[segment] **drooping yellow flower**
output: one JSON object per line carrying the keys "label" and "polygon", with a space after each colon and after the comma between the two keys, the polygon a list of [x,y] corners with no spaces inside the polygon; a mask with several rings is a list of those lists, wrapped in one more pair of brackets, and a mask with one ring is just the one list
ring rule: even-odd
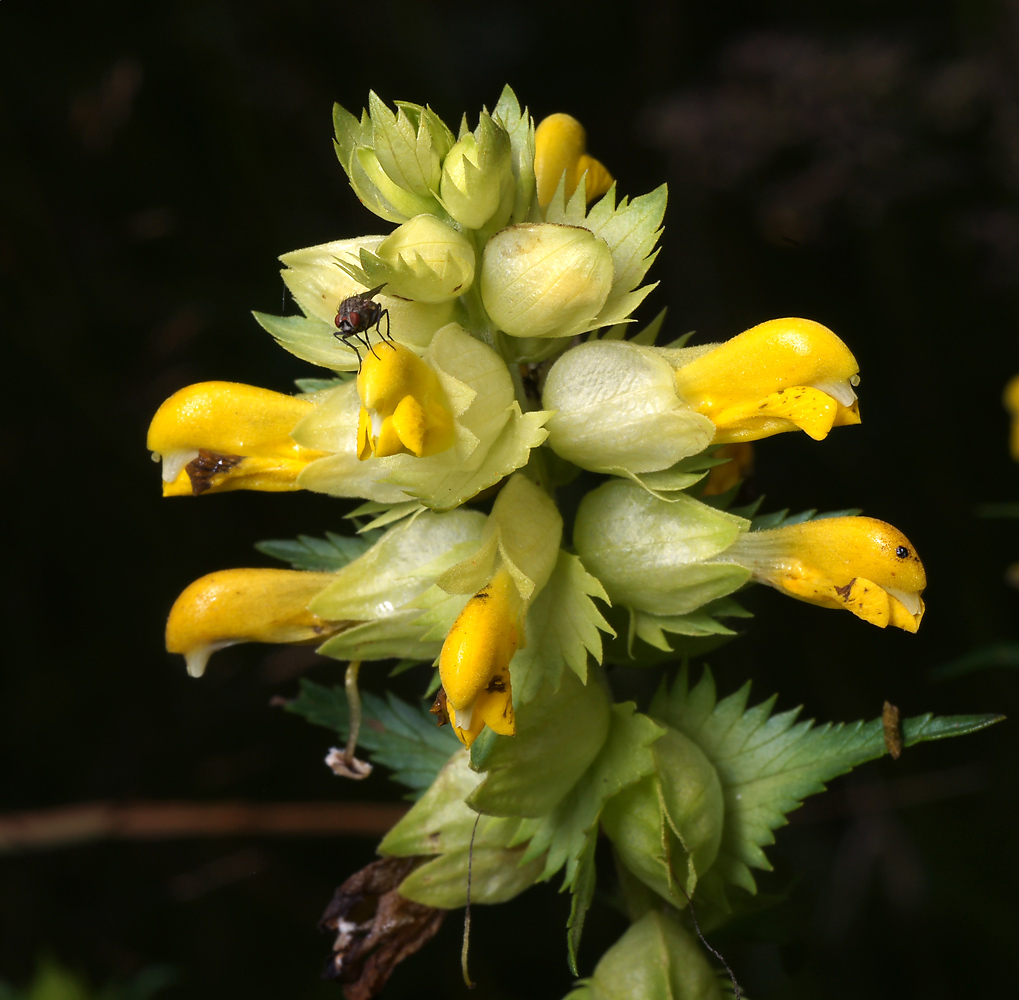
{"label": "drooping yellow flower", "polygon": [[557,113],[544,118],[535,129],[535,155],[534,166],[539,204],[543,207],[549,204],[561,179],[565,173],[565,195],[567,199],[573,194],[583,175],[587,174],[585,193],[588,203],[607,192],[614,181],[604,165],[586,153],[586,133],[581,123],[568,114]]}
{"label": "drooping yellow flower", "polygon": [[403,346],[386,341],[378,344],[364,358],[357,380],[357,388],[361,403],[357,434],[357,452],[359,460],[401,454],[419,457],[434,455],[451,447],[455,440],[454,421],[446,395],[435,371],[412,351]]}
{"label": "drooping yellow flower", "polygon": [[795,598],[831,608],[845,608],[862,619],[883,628],[889,625],[916,633],[925,610],[921,594],[927,584],[923,565],[912,544],[899,530],[885,522],[867,516],[831,517],[742,535],[717,559],[742,565],[751,571],[753,578]]}
{"label": "drooping yellow flower", "polygon": [[1004,393],[1004,404],[1012,419],[1010,438],[1010,446],[1011,456],[1015,461],[1019,461],[1019,375],[1012,378],[1007,384]]}
{"label": "drooping yellow flower", "polygon": [[190,676],[201,676],[211,655],[220,649],[243,642],[283,643],[291,644],[322,641],[349,623],[324,620],[306,610],[309,602],[334,580],[334,574],[272,569],[232,569],[212,573],[195,581],[182,592],[172,607],[166,626],[166,645],[168,652],[184,654]]}
{"label": "drooping yellow flower", "polygon": [[509,669],[510,661],[523,639],[522,622],[523,602],[509,570],[502,566],[493,576],[490,582],[469,600],[448,634],[440,654],[439,667],[448,712],[457,736],[468,748],[486,725],[501,735],[514,735],[515,725]]}
{"label": "drooping yellow flower", "polygon": [[751,441],[799,428],[816,440],[825,438],[833,426],[860,423],[854,386],[859,383],[859,365],[845,344],[831,330],[813,321],[793,317],[765,322],[713,348],[692,348],[698,354],[686,364],[681,351],[675,376],[678,395],[698,412],[710,418],[717,429],[712,443]]}
{"label": "drooping yellow flower", "polygon": [[226,382],[204,382],[183,388],[167,399],[158,409],[148,429],[147,445],[155,461],[162,460],[163,496],[178,496],[246,489],[279,492],[299,489],[295,481],[303,468],[325,453],[299,446],[289,435],[299,421],[311,411],[313,404],[307,400],[248,385]]}

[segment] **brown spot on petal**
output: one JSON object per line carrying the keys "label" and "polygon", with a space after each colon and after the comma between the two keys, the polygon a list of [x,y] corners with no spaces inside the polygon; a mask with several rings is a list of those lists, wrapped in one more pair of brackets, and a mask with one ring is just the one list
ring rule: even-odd
{"label": "brown spot on petal", "polygon": [[844,601],[848,602],[851,591],[856,578],[853,578],[849,583],[842,587],[836,586],[834,589],[836,593]]}
{"label": "brown spot on petal", "polygon": [[430,707],[429,712],[437,717],[437,727],[441,727],[449,723],[449,718],[447,704],[447,696],[444,688],[440,686],[436,694],[435,700],[432,706]]}
{"label": "brown spot on petal", "polygon": [[212,480],[214,476],[228,472],[243,461],[243,456],[225,455],[201,449],[197,458],[186,465],[185,470],[191,482],[192,495],[197,496],[212,487]]}
{"label": "brown spot on petal", "polygon": [[319,928],[337,933],[332,954],[326,966],[325,977],[342,982],[347,1000],[369,1000],[379,994],[397,965],[418,950],[438,932],[446,911],[410,901],[398,893],[397,887],[415,868],[428,859],[423,857],[386,858],[373,862],[347,879],[336,891],[320,922]]}

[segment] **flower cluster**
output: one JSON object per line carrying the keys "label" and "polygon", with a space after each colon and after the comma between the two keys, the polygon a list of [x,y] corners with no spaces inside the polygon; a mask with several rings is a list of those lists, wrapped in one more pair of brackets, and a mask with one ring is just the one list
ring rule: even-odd
{"label": "flower cluster", "polygon": [[[319,644],[321,654],[354,663],[392,659],[437,666],[435,713],[465,745],[381,846],[384,854],[435,858],[402,880],[400,894],[432,907],[462,904],[468,826],[482,813],[475,840],[475,900],[502,900],[566,864],[569,887],[593,864],[593,837],[601,822],[630,877],[681,911],[702,881],[712,905],[725,907],[724,882],[753,886],[745,865],[724,854],[724,790],[712,758],[690,733],[686,693],[662,696],[646,715],[611,700],[603,672],[606,604],[628,629],[625,655],[635,663],[660,659],[674,637],[727,633],[721,618],[742,612],[730,595],[753,581],[822,607],[841,608],[874,625],[916,631],[923,614],[924,569],[912,544],[895,527],[866,516],[755,520],[753,510],[731,508],[751,442],[798,429],[819,442],[836,427],[858,424],[858,364],[846,344],[821,323],[799,318],[771,319],[719,343],[662,342],[663,316],[627,340],[634,311],[655,286],[642,283],[655,255],[666,203],[665,187],[633,199],[619,198],[608,170],[587,153],[585,132],[569,115],[552,115],[536,127],[507,87],[494,109],[454,134],[427,106],[398,102],[393,110],[372,93],[360,118],[335,108],[336,153],[358,199],[392,230],[286,253],[282,277],[302,314],[255,317],[283,348],[330,373],[301,383],[298,396],[223,381],[191,386],[172,395],[154,416],[147,439],[170,497],[245,489],[308,490],[359,500],[357,537],[333,537],[327,557],[289,569],[237,569],[205,576],[184,590],[169,616],[166,644],[199,676],[213,651],[243,641]],[[565,804],[600,767],[606,780],[586,800],[572,840],[562,842]],[[574,479],[584,495],[565,529],[556,489]],[[650,913],[630,934],[653,933],[684,934],[678,924]]]}

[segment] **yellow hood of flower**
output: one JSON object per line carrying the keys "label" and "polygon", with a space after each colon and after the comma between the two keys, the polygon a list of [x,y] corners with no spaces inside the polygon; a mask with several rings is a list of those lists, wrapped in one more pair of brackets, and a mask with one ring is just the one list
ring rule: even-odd
{"label": "yellow hood of flower", "polygon": [[147,445],[155,460],[163,460],[163,496],[176,496],[245,489],[285,491],[298,489],[296,479],[302,468],[325,453],[301,447],[289,435],[299,421],[314,407],[310,401],[244,384],[214,381],[191,385],[176,392],[159,407],[148,429]]}
{"label": "yellow hood of flower", "polygon": [[542,120],[535,130],[535,156],[534,165],[538,202],[543,207],[549,204],[561,179],[565,173],[565,195],[567,199],[573,194],[583,175],[587,174],[585,193],[588,202],[607,192],[613,183],[612,177],[602,163],[586,154],[586,132],[578,120],[567,114],[557,113]]}
{"label": "yellow hood of flower", "polygon": [[826,518],[743,535],[720,558],[725,561],[735,562],[751,570],[755,578],[793,597],[827,607],[847,609],[859,618],[883,628],[889,625],[916,633],[924,613],[922,593],[927,583],[924,568],[916,550],[900,530],[883,521],[860,516]]}
{"label": "yellow hood of flower", "polygon": [[1019,375],[1016,375],[1007,383],[1004,394],[1004,404],[1007,411],[1011,414],[1012,422],[1010,438],[1010,447],[1011,455],[1014,460],[1019,461]]}
{"label": "yellow hood of flower", "polygon": [[173,605],[166,625],[166,647],[169,652],[184,654],[190,676],[201,676],[212,653],[228,646],[244,642],[297,643],[323,640],[345,624],[322,619],[306,610],[310,601],[334,580],[334,574],[272,569],[232,569],[213,573],[196,580],[183,591]]}
{"label": "yellow hood of flower", "polygon": [[447,700],[447,708],[457,736],[468,747],[486,725],[499,734],[512,735],[515,731],[509,664],[518,647],[522,644],[522,628],[519,620],[523,603],[512,577],[504,566],[494,574],[492,580],[468,601],[446,638],[439,659],[440,676]]}
{"label": "yellow hood of flower", "polygon": [[798,428],[816,440],[823,439],[834,425],[859,423],[854,387],[858,382],[859,365],[845,344],[831,330],[813,321],[793,317],[765,322],[705,352],[677,368],[675,376],[679,396],[698,412],[710,418],[717,428],[713,443],[751,441]]}
{"label": "yellow hood of flower", "polygon": [[404,454],[422,457],[437,454],[451,447],[455,440],[455,427],[451,409],[436,372],[412,351],[401,345],[385,342],[377,344],[364,358],[357,380],[357,390],[362,403],[359,416],[357,445],[358,459]]}

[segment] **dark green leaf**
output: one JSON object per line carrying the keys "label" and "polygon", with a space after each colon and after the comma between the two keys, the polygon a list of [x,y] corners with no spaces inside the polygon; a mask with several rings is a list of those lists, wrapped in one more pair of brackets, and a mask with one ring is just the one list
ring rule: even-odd
{"label": "dark green leaf", "polygon": [[[362,698],[362,718],[358,747],[368,751],[371,760],[392,770],[394,780],[419,793],[428,788],[441,768],[459,744],[450,727],[439,728],[426,705],[409,705],[388,692],[385,699],[364,691]],[[347,738],[349,711],[343,687],[330,688],[302,679],[299,696],[287,703],[287,710],[302,715],[310,722],[334,730],[342,740]]]}
{"label": "dark green leaf", "polygon": [[267,540],[255,544],[256,549],[264,554],[290,564],[294,569],[314,571],[337,571],[361,555],[377,540],[375,536],[364,535],[349,537],[327,532],[324,539],[301,535],[296,540]]}
{"label": "dark green leaf", "polygon": [[983,646],[965,655],[935,667],[930,673],[931,679],[944,680],[962,676],[990,668],[999,667],[1010,669],[1019,669],[1019,641],[1004,641]]}

